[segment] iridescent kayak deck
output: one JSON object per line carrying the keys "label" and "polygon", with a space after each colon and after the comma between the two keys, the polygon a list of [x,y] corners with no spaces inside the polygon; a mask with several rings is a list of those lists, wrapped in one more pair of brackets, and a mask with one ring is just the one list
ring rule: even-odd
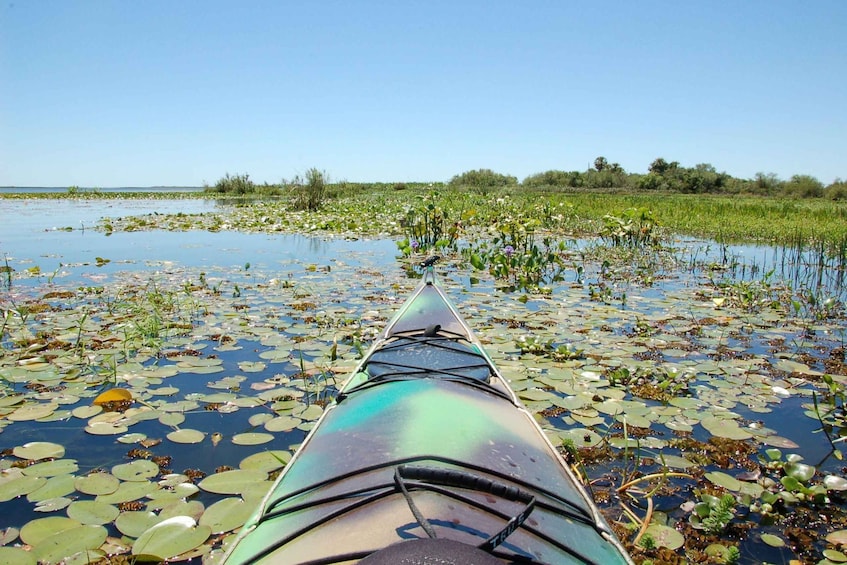
{"label": "iridescent kayak deck", "polygon": [[430,268],[423,283],[407,301],[291,461],[254,517],[247,523],[229,553],[227,563],[354,563],[394,544],[432,537],[483,548],[502,562],[543,563],[629,563],[627,557],[584,492],[529,413],[522,406],[433,278]]}

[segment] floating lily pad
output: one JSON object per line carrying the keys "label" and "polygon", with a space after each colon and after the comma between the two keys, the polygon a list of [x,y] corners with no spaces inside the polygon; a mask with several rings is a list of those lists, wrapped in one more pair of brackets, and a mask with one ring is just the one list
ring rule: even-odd
{"label": "floating lily pad", "polygon": [[248,456],[239,463],[239,468],[244,469],[250,469],[268,473],[272,472],[285,466],[290,460],[292,456],[289,451],[275,450],[273,451],[264,451]]}
{"label": "floating lily pad", "polygon": [[46,483],[47,479],[43,477],[31,476],[25,476],[21,474],[15,478],[1,481],[0,484],[0,502],[6,502],[20,496],[28,494],[38,489]]}
{"label": "floating lily pad", "polygon": [[98,472],[81,477],[77,477],[74,484],[76,490],[82,493],[92,495],[101,495],[110,494],[116,491],[120,484],[120,480],[110,473]]}
{"label": "floating lily pad", "polygon": [[158,489],[158,485],[146,481],[142,482],[125,482],[121,483],[116,491],[112,493],[97,496],[95,500],[109,504],[117,504],[134,501],[144,497],[153,491]]}
{"label": "floating lily pad", "polygon": [[107,539],[107,529],[101,526],[91,525],[80,525],[54,534],[41,540],[38,544],[34,544],[33,551],[38,560],[45,563],[57,563],[64,562],[67,557],[79,552],[89,550],[96,550]]}
{"label": "floating lily pad", "polygon": [[65,517],[56,516],[38,519],[29,522],[21,528],[20,535],[21,540],[25,543],[32,546],[37,546],[43,541],[54,535],[79,527],[81,524],[75,520]]}
{"label": "floating lily pad", "polygon": [[193,444],[202,442],[205,438],[205,433],[198,430],[185,428],[187,429],[182,429],[171,432],[166,436],[169,440],[175,443],[188,444]]}
{"label": "floating lily pad", "polygon": [[17,422],[35,420],[45,418],[53,414],[58,407],[58,404],[36,403],[31,403],[20,407],[13,412],[5,416],[8,420]]}
{"label": "floating lily pad", "polygon": [[68,506],[67,513],[70,518],[84,525],[104,525],[113,522],[119,514],[118,507],[108,504],[90,500],[80,500],[74,502]]}
{"label": "floating lily pad", "polygon": [[[37,512],[55,512],[68,507],[73,502],[70,498],[64,497],[58,497],[56,498],[51,498],[37,501],[37,503],[34,509]],[[34,499],[30,499],[31,501],[35,501]]]}
{"label": "floating lily pad", "polygon": [[56,498],[63,497],[75,491],[74,484],[76,477],[69,474],[54,476],[50,478],[40,487],[27,495],[27,499],[31,502],[39,502]]}
{"label": "floating lily pad", "polygon": [[28,466],[22,470],[24,475],[51,477],[77,472],[79,468],[76,460],[70,459],[59,459],[51,461],[46,461]]}
{"label": "floating lily pad", "polygon": [[161,520],[156,513],[148,511],[129,511],[120,513],[115,520],[115,526],[120,532],[129,537],[134,538],[138,538],[139,536]]}
{"label": "floating lily pad", "polygon": [[264,425],[265,429],[270,432],[280,432],[293,430],[301,423],[301,419],[288,416],[281,416],[268,421]]}
{"label": "floating lily pad", "polygon": [[194,519],[184,516],[176,516],[156,524],[142,534],[134,543],[132,549],[132,554],[139,556],[149,556],[161,560],[167,560],[198,547],[204,543],[211,534],[211,528],[197,524]]}
{"label": "floating lily pad", "polygon": [[128,428],[122,424],[110,422],[101,422],[90,423],[85,429],[86,432],[93,435],[119,435],[127,432]]}
{"label": "floating lily pad", "polygon": [[37,460],[51,458],[60,458],[64,456],[65,452],[65,447],[56,443],[46,442],[31,442],[21,446],[15,447],[12,454],[22,459],[33,460]]}
{"label": "floating lily pad", "polygon": [[6,565],[37,565],[37,559],[32,552],[16,547],[0,547],[0,561]]}
{"label": "floating lily pad", "polygon": [[100,406],[113,403],[132,401],[133,397],[131,392],[129,390],[117,388],[113,388],[100,393],[94,400],[92,404]]}
{"label": "floating lily pad", "polygon": [[742,488],[742,483],[737,479],[723,472],[716,471],[707,473],[704,475],[709,481],[728,490],[736,492]]}
{"label": "floating lily pad", "polygon": [[261,471],[254,469],[242,469],[238,470],[232,470],[214,474],[207,477],[200,482],[198,486],[205,491],[220,494],[240,494],[253,486],[257,483],[263,482],[267,479],[267,474]]}
{"label": "floating lily pad", "polygon": [[778,548],[786,545],[783,539],[775,535],[766,533],[761,535],[761,540],[766,544],[772,547]]}
{"label": "floating lily pad", "polygon": [[242,498],[227,498],[217,502],[209,507],[200,519],[200,525],[208,526],[214,534],[222,533],[232,531],[242,526],[255,510],[255,505],[246,503]]}
{"label": "floating lily pad", "polygon": [[666,547],[671,550],[676,550],[684,545],[684,536],[679,532],[673,528],[658,524],[651,524],[646,531],[654,540],[659,547]]}
{"label": "floating lily pad", "polygon": [[735,420],[729,419],[723,419],[710,417],[702,420],[700,424],[714,436],[728,439],[739,440],[749,439],[754,436],[748,431],[741,428]]}
{"label": "floating lily pad", "polygon": [[233,436],[232,443],[239,445],[258,445],[270,442],[274,439],[274,435],[267,433],[258,433],[254,432],[252,433],[244,433]]}
{"label": "floating lily pad", "polygon": [[150,478],[154,477],[159,474],[159,468],[157,464],[150,460],[140,459],[124,464],[117,465],[112,468],[112,475],[117,478],[124,481],[145,481]]}
{"label": "floating lily pad", "polygon": [[189,501],[181,500],[176,500],[162,506],[158,516],[162,519],[166,519],[179,516],[186,517],[190,517],[196,521],[201,517],[205,510],[203,503],[196,500]]}
{"label": "floating lily pad", "polygon": [[177,427],[185,421],[185,417],[183,413],[177,412],[172,412],[170,413],[162,414],[159,418],[159,422],[164,425]]}
{"label": "floating lily pad", "polygon": [[135,444],[147,438],[146,434],[140,433],[129,433],[117,438],[117,442],[124,444]]}

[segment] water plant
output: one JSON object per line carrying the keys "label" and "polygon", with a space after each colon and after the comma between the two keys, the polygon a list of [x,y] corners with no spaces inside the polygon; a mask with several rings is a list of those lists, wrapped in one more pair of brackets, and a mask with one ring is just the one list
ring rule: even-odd
{"label": "water plant", "polygon": [[614,246],[640,247],[655,245],[659,242],[655,232],[657,222],[652,211],[646,208],[628,208],[619,217],[608,213],[603,217],[604,225],[599,236],[607,243]]}

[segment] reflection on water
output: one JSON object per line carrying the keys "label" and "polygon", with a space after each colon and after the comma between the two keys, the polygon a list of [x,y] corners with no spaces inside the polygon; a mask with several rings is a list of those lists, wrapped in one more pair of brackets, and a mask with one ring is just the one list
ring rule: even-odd
{"label": "reflection on water", "polygon": [[320,264],[340,260],[353,265],[362,254],[390,263],[394,261],[396,246],[389,240],[367,241],[337,240],[293,234],[248,234],[236,232],[213,232],[196,231],[178,232],[156,231],[121,232],[109,235],[92,229],[101,218],[156,213],[181,213],[192,214],[219,211],[227,204],[194,199],[174,200],[88,201],[0,200],[0,213],[4,219],[0,229],[0,258],[17,271],[36,268],[44,275],[69,280],[96,280],[120,270],[158,269],[169,264],[177,264],[186,267],[222,268],[242,267],[249,263],[254,270],[260,269],[285,275],[284,265],[294,262],[314,262]]}

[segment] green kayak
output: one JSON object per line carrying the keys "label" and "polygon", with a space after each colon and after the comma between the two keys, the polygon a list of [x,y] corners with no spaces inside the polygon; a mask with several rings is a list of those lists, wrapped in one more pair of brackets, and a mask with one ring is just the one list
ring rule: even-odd
{"label": "green kayak", "polygon": [[632,563],[628,556],[577,480],[487,355],[434,276],[432,262],[426,262],[423,280],[358,366],[227,551],[225,563],[337,564],[452,563],[460,564],[517,563]]}

